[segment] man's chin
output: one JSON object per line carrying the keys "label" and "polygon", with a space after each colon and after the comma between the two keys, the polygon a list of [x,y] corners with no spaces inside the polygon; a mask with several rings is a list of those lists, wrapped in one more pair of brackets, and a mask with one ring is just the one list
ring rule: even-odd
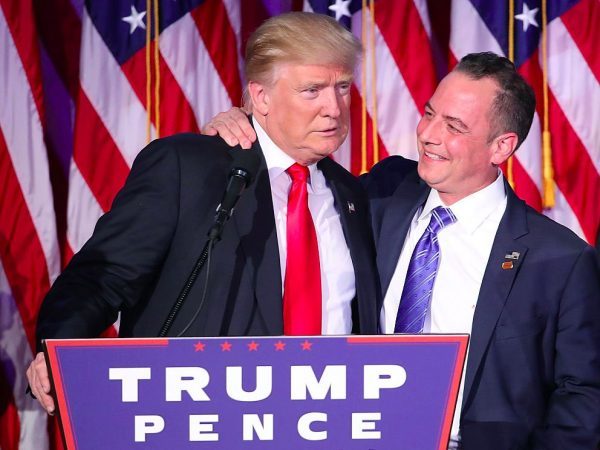
{"label": "man's chin", "polygon": [[417,171],[420,178],[427,183],[430,187],[434,187],[437,183],[441,177],[439,173],[435,173],[438,171],[433,170],[429,167],[427,167],[427,164],[423,164],[421,160],[420,160],[417,167]]}

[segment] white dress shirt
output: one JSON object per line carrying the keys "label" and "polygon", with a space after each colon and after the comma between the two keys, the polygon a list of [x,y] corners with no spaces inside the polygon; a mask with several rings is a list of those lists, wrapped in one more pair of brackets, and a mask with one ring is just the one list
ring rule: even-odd
{"label": "white dress shirt", "polygon": [[[319,252],[322,296],[322,334],[331,335],[350,334],[352,329],[351,302],[355,295],[355,275],[349,249],[345,239],[339,215],[334,206],[334,197],[322,172],[314,164],[308,166],[310,175],[307,186],[309,207],[316,232]],[[270,182],[280,259],[282,287],[283,292],[285,278],[287,247],[286,229],[288,196],[291,186],[291,177],[285,171],[296,162],[272,141],[256,120],[252,120],[266,161]]]}
{"label": "white dress shirt", "polygon": [[[472,322],[481,284],[496,233],[507,204],[503,175],[499,173],[497,179],[487,187],[456,202],[449,207],[457,218],[457,222],[447,226],[438,233],[438,241],[440,249],[440,260],[434,286],[430,305],[425,322],[424,333],[471,333]],[[431,211],[438,206],[445,206],[441,200],[437,191],[432,189],[424,206],[418,210],[412,222],[401,252],[398,263],[385,296],[380,319],[383,333],[394,333],[395,321],[410,259],[417,242],[426,229],[431,217]],[[459,437],[459,422],[464,384],[463,372],[451,434],[450,449],[457,448]]]}

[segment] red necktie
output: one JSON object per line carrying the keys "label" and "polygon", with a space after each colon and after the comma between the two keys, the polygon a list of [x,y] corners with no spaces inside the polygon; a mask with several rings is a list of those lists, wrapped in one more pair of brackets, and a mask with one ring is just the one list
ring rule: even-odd
{"label": "red necktie", "polygon": [[288,196],[287,215],[287,251],[283,306],[284,312],[284,335],[321,335],[321,287],[319,253],[315,229],[308,206],[307,180],[309,175],[308,168],[294,163],[287,171],[293,182]]}

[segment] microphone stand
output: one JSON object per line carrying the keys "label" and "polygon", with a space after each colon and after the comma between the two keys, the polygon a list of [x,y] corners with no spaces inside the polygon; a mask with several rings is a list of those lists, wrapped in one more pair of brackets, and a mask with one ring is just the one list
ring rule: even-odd
{"label": "microphone stand", "polygon": [[217,209],[214,222],[208,233],[208,239],[202,251],[184,285],[176,301],[172,307],[159,333],[158,337],[166,337],[171,328],[174,321],[206,261],[208,261],[204,290],[198,308],[191,319],[177,337],[181,336],[187,331],[198,316],[204,304],[208,288],[211,252],[216,242],[220,240],[225,224],[232,215],[235,206],[245,188],[250,184],[254,176],[258,172],[259,159],[256,153],[242,152],[235,157],[229,180],[225,194]]}

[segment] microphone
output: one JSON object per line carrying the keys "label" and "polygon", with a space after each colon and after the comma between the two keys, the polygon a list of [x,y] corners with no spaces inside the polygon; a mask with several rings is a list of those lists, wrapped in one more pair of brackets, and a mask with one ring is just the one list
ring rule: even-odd
{"label": "microphone", "polygon": [[216,211],[214,223],[208,234],[210,240],[220,240],[221,235],[225,224],[233,213],[233,210],[245,188],[249,186],[255,177],[259,167],[260,161],[258,154],[252,150],[234,151],[232,166],[229,177],[229,181],[221,202],[218,206]]}

